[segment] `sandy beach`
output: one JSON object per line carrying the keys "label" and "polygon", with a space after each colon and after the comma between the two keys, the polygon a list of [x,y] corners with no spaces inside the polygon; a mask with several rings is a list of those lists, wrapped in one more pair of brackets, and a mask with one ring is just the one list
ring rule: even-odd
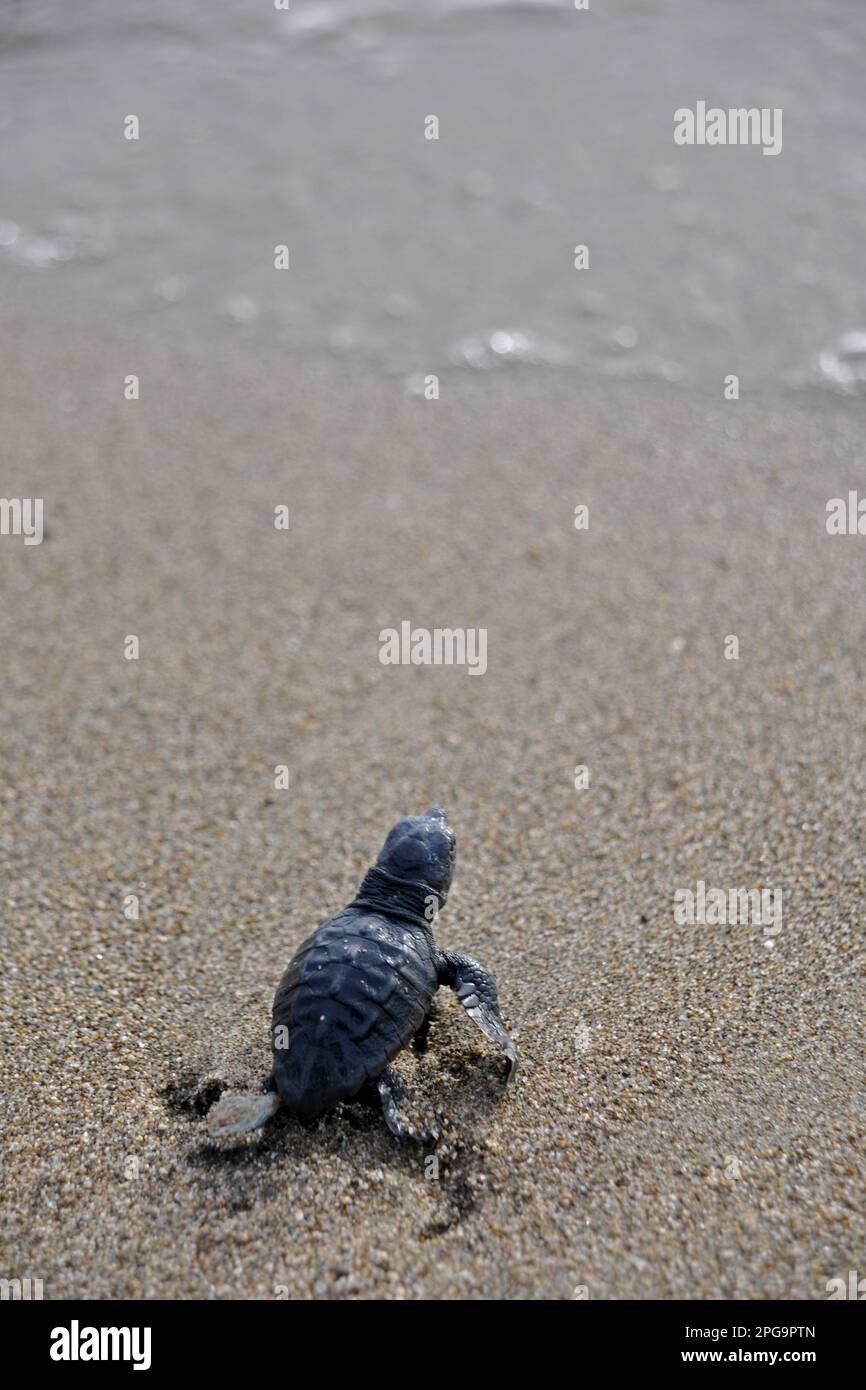
{"label": "sandy beach", "polygon": [[[46,499],[44,544],[2,543],[4,960],[2,990],[3,1266],[44,1281],[45,1297],[162,1298],[816,1298],[863,1258],[863,1206],[862,562],[856,538],[826,535],[824,503],[847,487],[862,447],[862,407],[817,396],[757,408],[620,385],[573,394],[562,377],[443,379],[439,402],[406,398],[390,383],[336,363],[270,369],[240,347],[196,355],[136,340],[142,399],[125,403],[117,389],[130,340],[67,325],[56,341],[33,319],[5,325],[17,348],[1,383],[12,493],[25,482]],[[482,959],[498,975],[504,1015],[522,1050],[522,1071],[503,1097],[499,1059],[443,991],[426,1050],[398,1059],[420,1118],[440,1108],[448,1119],[432,1177],[423,1152],[397,1145],[375,1112],[346,1105],[307,1131],[282,1118],[234,1147],[209,1145],[201,1115],[222,1086],[249,1087],[266,1071],[271,993],[291,953],[313,926],[348,900],[394,818],[435,801],[446,805],[460,841],[455,887],[436,935]],[[488,628],[488,672],[380,665],[377,633],[402,621]],[[769,948],[760,925],[677,925],[673,894],[697,883],[782,890],[784,923]],[[288,533],[273,528],[276,505],[292,508]],[[723,659],[726,635],[739,634],[740,660]],[[274,790],[275,765],[290,767],[290,790]],[[589,530],[572,525],[578,503],[590,506]],[[139,635],[139,660],[123,658],[127,635]]]}
{"label": "sandy beach", "polygon": [[[0,412],[3,440],[0,480],[0,1280],[40,1280],[45,1299],[827,1299],[832,1281],[866,1274],[864,1031],[864,536],[827,533],[829,502],[864,487],[866,11],[843,0],[780,7],[774,0],[616,0],[578,12],[569,0],[294,0],[286,12],[260,0],[32,1],[0,12]],[[254,1088],[268,1069],[272,993],[297,945],[350,899],[395,820],[442,804],[459,840],[455,881],[436,939],[490,967],[523,1062],[504,1094],[501,1058],[443,989],[426,1042],[397,1058],[419,1127],[441,1111],[447,1124],[435,1150],[396,1142],[377,1112],[346,1103],[307,1129],[284,1116],[237,1144],[210,1142],[203,1117],[222,1091]],[[380,633],[404,628],[485,633],[485,667],[382,664]],[[676,114],[718,105],[773,141],[678,144]],[[27,544],[14,507],[42,501],[42,543]]]}

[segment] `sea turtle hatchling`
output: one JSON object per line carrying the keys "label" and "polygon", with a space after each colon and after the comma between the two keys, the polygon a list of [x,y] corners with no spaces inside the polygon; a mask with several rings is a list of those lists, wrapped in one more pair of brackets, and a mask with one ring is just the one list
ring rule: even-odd
{"label": "sea turtle hatchling", "polygon": [[296,951],[277,989],[272,1014],[273,1070],[259,1095],[226,1095],[209,1111],[208,1126],[214,1136],[240,1134],[259,1128],[282,1106],[301,1120],[310,1120],[359,1093],[377,1091],[387,1125],[396,1136],[436,1140],[439,1126],[420,1136],[400,1115],[405,1092],[391,1062],[427,1021],[436,989],[443,984],[451,988],[480,1030],[503,1049],[507,1059],[506,1083],[515,1074],[519,1052],[502,1024],[494,978],[476,960],[455,951],[438,951],[431,926],[449,891],[455,859],[455,836],[440,807],[421,815],[400,820],[390,832],[374,866],[369,869],[353,902],[325,922]]}

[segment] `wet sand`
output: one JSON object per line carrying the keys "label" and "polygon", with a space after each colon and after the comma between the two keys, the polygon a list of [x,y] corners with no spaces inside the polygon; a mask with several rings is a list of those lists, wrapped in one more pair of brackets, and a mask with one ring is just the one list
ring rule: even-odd
{"label": "wet sand", "polygon": [[[0,833],[2,856],[3,1273],[43,1279],[46,1298],[573,1298],[824,1298],[826,1281],[863,1265],[863,662],[862,539],[826,536],[823,508],[862,472],[863,403],[805,394],[734,403],[648,386],[585,386],[559,374],[443,375],[440,402],[411,399],[353,363],[295,362],[239,345],[184,346],[96,325],[54,333],[28,312],[28,325],[7,309],[4,337],[15,346],[0,381],[6,448],[5,495],[43,495],[47,536],[40,547],[2,538]],[[396,1144],[375,1112],[345,1106],[308,1131],[283,1118],[235,1147],[209,1145],[201,1115],[222,1085],[247,1088],[265,1072],[271,994],[292,951],[317,923],[348,900],[394,818],[443,803],[458,833],[458,870],[437,939],[475,954],[498,975],[504,1016],[522,1051],[521,1073],[503,1096],[498,1056],[443,991],[426,1050],[399,1058],[418,1116],[446,1113],[436,1175],[427,1152]],[[488,673],[380,665],[378,631],[401,623],[488,628]],[[769,948],[759,925],[676,925],[673,894],[697,882],[784,892],[784,926]],[[139,373],[141,401],[123,402],[120,381]],[[290,532],[273,529],[274,506],[291,507]],[[572,526],[577,503],[591,507],[587,533]],[[290,790],[274,790],[275,765],[290,767]],[[739,635],[740,660],[723,659],[726,635]],[[589,766],[590,788],[574,790],[575,765]],[[124,660],[126,635],[140,637],[139,660]],[[139,920],[123,915],[127,894],[139,896]]]}

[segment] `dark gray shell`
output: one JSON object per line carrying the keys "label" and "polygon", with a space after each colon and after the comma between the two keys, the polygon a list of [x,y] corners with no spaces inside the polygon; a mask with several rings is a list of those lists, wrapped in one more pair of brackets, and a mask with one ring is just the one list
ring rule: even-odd
{"label": "dark gray shell", "polygon": [[[352,905],[324,923],[295,953],[276,992],[273,1009],[274,1075],[283,1104],[295,1115],[308,1119],[355,1095],[367,1079],[374,1079],[415,1034],[429,1011],[438,983],[435,946],[430,931],[421,926],[391,919]],[[276,1045],[283,1039],[278,1029],[288,1030],[288,1048]]]}

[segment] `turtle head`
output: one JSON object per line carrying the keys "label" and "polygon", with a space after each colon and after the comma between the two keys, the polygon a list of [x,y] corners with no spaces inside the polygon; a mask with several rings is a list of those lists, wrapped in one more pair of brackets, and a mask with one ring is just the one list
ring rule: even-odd
{"label": "turtle head", "polygon": [[435,806],[422,815],[404,818],[392,828],[377,859],[378,866],[393,877],[429,887],[439,898],[440,906],[444,904],[450,887],[456,852],[456,839],[442,809]]}

